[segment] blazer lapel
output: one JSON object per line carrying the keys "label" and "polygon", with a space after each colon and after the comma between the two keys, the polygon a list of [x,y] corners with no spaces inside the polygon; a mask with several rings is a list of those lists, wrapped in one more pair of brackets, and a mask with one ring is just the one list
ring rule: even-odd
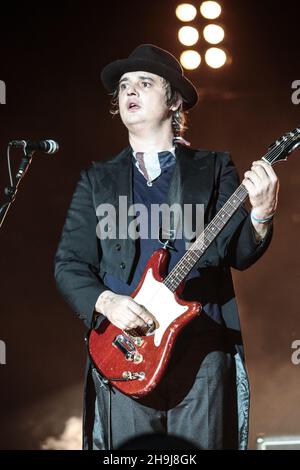
{"label": "blazer lapel", "polygon": [[98,162],[94,164],[96,171],[96,181],[95,196],[98,203],[110,203],[117,208],[119,201],[119,195],[126,196],[128,199],[128,204],[132,204],[132,186],[131,182],[132,178],[131,157],[131,150],[129,146],[112,160],[105,162]]}
{"label": "blazer lapel", "polygon": [[207,151],[197,151],[179,145],[178,151],[176,153],[179,168],[181,189],[181,204],[188,203],[194,204],[197,203],[203,203],[206,207],[214,187],[214,163],[213,152]]}
{"label": "blazer lapel", "polygon": [[[213,153],[208,151],[196,151],[178,144],[176,151],[176,165],[173,173],[167,198],[167,202],[169,207],[176,203],[180,204],[182,210],[184,210],[184,204],[191,204],[194,212],[196,204],[204,204],[204,211],[207,210],[214,186],[214,162]],[[179,221],[175,219],[171,224],[171,229],[177,233],[179,228]]]}
{"label": "blazer lapel", "polygon": [[115,212],[115,225],[114,229],[118,239],[124,240],[126,246],[127,256],[134,255],[134,239],[128,236],[128,208],[133,204],[132,181],[131,148],[127,147],[112,160],[102,163],[95,163],[97,169],[96,174],[96,186],[94,194],[95,208],[102,204],[109,204],[114,207]]}

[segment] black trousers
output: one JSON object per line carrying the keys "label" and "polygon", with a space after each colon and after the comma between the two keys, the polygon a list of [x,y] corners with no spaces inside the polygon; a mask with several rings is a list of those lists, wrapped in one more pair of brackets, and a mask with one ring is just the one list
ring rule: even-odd
{"label": "black trousers", "polygon": [[[183,438],[192,445],[200,449],[237,449],[237,412],[234,357],[233,352],[224,346],[224,342],[219,330],[215,329],[209,331],[195,328],[195,324],[191,324],[177,340],[169,366],[162,380],[152,393],[141,399],[133,399],[113,389],[111,393],[111,441],[113,450],[126,446],[126,442],[133,440],[144,434],[165,434]],[[97,393],[93,434],[93,449],[103,449],[108,447],[98,437],[98,430],[107,424],[103,422],[108,419],[108,391],[102,387],[97,372],[93,369],[93,379]],[[151,449],[151,442],[149,442],[146,449]]]}

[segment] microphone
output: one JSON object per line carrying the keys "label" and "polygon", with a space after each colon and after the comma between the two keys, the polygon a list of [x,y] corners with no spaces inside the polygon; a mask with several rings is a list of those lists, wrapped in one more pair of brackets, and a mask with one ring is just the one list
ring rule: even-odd
{"label": "microphone", "polygon": [[10,142],[9,141],[9,146],[23,147],[26,154],[28,154],[32,153],[37,150],[50,154],[56,153],[59,149],[59,146],[57,142],[53,140],[49,139],[50,140],[46,140],[36,141],[36,142],[28,140],[29,141],[23,140],[14,140]]}

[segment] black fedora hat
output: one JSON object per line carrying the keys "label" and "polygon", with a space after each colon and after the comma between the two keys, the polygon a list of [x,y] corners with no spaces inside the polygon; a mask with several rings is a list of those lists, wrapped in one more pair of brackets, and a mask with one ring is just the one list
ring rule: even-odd
{"label": "black fedora hat", "polygon": [[117,89],[120,78],[124,73],[136,71],[143,71],[152,73],[160,76],[168,80],[173,88],[181,93],[183,100],[183,109],[186,110],[194,106],[198,100],[198,95],[195,86],[184,76],[182,67],[176,58],[170,52],[151,44],[141,44],[125,59],[120,59],[106,65],[101,72],[101,79],[105,88],[111,93]]}

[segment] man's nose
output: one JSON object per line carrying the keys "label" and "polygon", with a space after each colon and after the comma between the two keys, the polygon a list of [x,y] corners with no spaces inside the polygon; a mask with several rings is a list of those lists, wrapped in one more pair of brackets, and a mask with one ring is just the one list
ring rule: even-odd
{"label": "man's nose", "polygon": [[132,94],[136,95],[138,94],[136,86],[132,84],[133,85],[129,85],[127,89],[127,94],[130,95],[134,95]]}

